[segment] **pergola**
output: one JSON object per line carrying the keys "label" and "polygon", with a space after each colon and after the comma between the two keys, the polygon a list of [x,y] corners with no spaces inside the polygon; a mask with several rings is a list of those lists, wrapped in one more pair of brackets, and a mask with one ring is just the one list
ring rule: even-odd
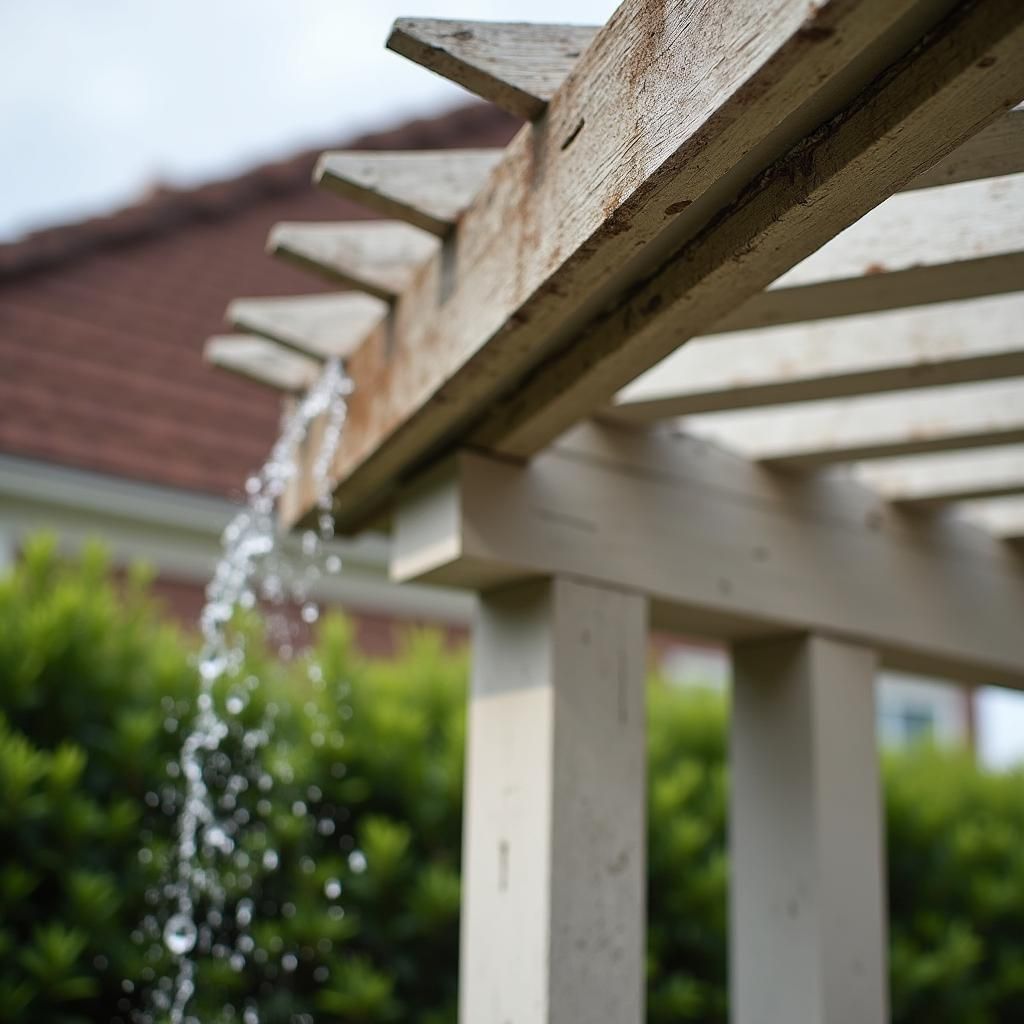
{"label": "pergola", "polygon": [[[626,0],[603,28],[399,20],[388,45],[527,121],[506,150],[324,154],[316,180],[392,219],[361,223],[278,224],[269,248],[348,289],[325,297],[237,300],[228,315],[241,334],[209,342],[211,360],[294,393],[308,386],[324,356],[341,355],[356,388],[331,474],[339,530],[390,529],[396,580],[440,582],[478,592],[466,776],[460,1017],[464,1024],[638,1024],[644,1017],[645,847],[644,667],[648,624],[723,639],[734,653],[731,729],[731,1008],[737,1024],[870,1023],[888,1019],[883,846],[872,683],[878,663],[959,680],[1024,686],[1024,563],[1013,541],[1024,533],[1024,109],[1024,5],[1020,0]],[[282,508],[289,524],[312,513],[314,487],[309,459]]]}

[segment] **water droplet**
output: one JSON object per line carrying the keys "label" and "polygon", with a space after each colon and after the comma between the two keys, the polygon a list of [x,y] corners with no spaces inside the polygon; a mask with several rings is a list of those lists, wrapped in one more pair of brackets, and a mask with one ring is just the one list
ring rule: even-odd
{"label": "water droplet", "polygon": [[263,852],[262,861],[264,868],[270,871],[274,870],[277,868],[279,861],[278,853],[273,849],[269,849]]}
{"label": "water droplet", "polygon": [[315,603],[309,602],[302,606],[301,614],[303,621],[309,624],[316,622],[319,617],[319,608]]}
{"label": "water droplet", "polygon": [[328,573],[335,574],[339,573],[342,568],[342,559],[336,555],[331,555],[326,559],[325,566]]}
{"label": "water droplet", "polygon": [[196,925],[189,916],[180,913],[174,915],[167,921],[163,935],[165,944],[170,952],[177,956],[183,956],[189,953],[195,947],[197,936]]}
{"label": "water droplet", "polygon": [[326,881],[324,888],[325,895],[330,899],[336,899],[341,895],[342,887],[340,881],[337,879],[333,878]]}
{"label": "water droplet", "polygon": [[233,715],[238,715],[244,710],[246,701],[240,695],[236,694],[231,694],[226,701],[226,708],[229,713]]}
{"label": "water droplet", "polygon": [[348,863],[350,870],[357,874],[363,873],[368,868],[367,860],[364,853],[360,850],[356,849],[349,854]]}
{"label": "water droplet", "polygon": [[297,967],[298,962],[296,956],[290,953],[288,953],[281,957],[281,967],[287,972],[293,972]]}

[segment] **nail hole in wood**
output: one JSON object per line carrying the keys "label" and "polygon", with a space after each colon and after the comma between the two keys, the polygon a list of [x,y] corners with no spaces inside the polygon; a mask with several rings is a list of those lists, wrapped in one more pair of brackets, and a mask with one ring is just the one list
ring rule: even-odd
{"label": "nail hole in wood", "polygon": [[565,138],[560,147],[562,151],[566,150],[575,140],[583,129],[585,123],[585,119],[581,118],[567,137]]}

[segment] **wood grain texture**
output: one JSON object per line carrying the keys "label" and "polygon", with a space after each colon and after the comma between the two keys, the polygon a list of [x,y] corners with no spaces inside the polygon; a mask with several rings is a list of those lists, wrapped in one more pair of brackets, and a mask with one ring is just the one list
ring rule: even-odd
{"label": "wood grain texture", "polygon": [[1024,441],[1024,378],[950,386],[873,396],[815,402],[777,408],[691,416],[678,421],[682,429],[725,446],[749,458],[779,467],[806,470],[840,462]]}
{"label": "wood grain texture", "polygon": [[720,334],[695,339],[625,387],[601,416],[628,422],[649,422],[670,417],[1024,375],[1024,297],[1018,295],[964,302],[944,303],[917,309],[826,320],[813,323]]}
{"label": "wood grain texture", "polygon": [[[877,76],[940,20],[946,8],[933,0],[832,0],[809,14],[803,2],[733,0],[679,11],[645,3],[620,7],[549,104],[545,117],[519,134],[479,198],[464,215],[444,259],[436,254],[396,304],[392,333],[373,332],[350,363],[356,389],[334,471],[340,528],[348,529],[383,503],[397,482],[487,414],[476,439],[509,454],[528,454],[609,399],[616,390],[803,259],[838,231],[981,129],[1023,93],[1019,4],[993,0],[980,18],[967,8],[882,79]],[[294,508],[309,508],[311,489],[300,480]]]}
{"label": "wood grain texture", "polygon": [[243,298],[235,300],[229,305],[226,317],[237,330],[262,336],[301,353],[323,360],[333,356],[347,358],[371,329],[383,321],[387,313],[387,305],[381,299],[358,293],[324,295],[292,296],[276,298]]}
{"label": "wood grain texture", "polygon": [[990,448],[893,458],[866,462],[852,467],[853,476],[889,500],[911,506],[931,506],[958,500],[1024,494],[1024,445],[1007,444]]}
{"label": "wood grain texture", "polygon": [[267,247],[271,254],[314,272],[334,282],[391,302],[412,284],[418,270],[437,250],[437,241],[425,233],[404,223],[392,221],[372,221],[347,223],[279,223],[271,230]]}
{"label": "wood grain texture", "polygon": [[569,25],[457,21],[433,19],[401,18],[396,21],[387,43],[388,48],[458,84],[480,97],[525,120],[533,120],[543,113],[546,105],[599,31],[594,27]]}
{"label": "wood grain texture", "polygon": [[907,185],[907,189],[917,189],[1024,172],[1024,108],[1017,107],[995,121],[931,168],[916,177]]}
{"label": "wood grain texture", "polygon": [[1024,174],[962,183],[893,196],[843,232],[715,325],[714,331],[731,331],[1018,291],[1024,286]]}
{"label": "wood grain texture", "polygon": [[440,236],[446,235],[475,197],[502,155],[503,150],[491,148],[435,151],[379,152],[358,151],[325,153],[319,160],[313,177],[316,182],[385,216],[397,219]]}
{"label": "wood grain texture", "polygon": [[206,360],[215,366],[284,392],[295,393],[303,391],[314,381],[319,369],[318,361],[290,350],[263,337],[252,335],[225,335],[212,337],[205,343],[204,354]]}
{"label": "wood grain texture", "polygon": [[[710,444],[669,432],[589,426],[578,428],[524,466],[474,453],[460,453],[447,481],[440,475],[411,490],[395,521],[392,576],[485,589],[530,576],[562,573],[648,594],[655,626],[734,640],[813,630],[876,648],[887,665],[943,678],[980,679],[1024,688],[1024,570],[1019,559],[999,541],[951,517],[921,517],[899,512],[865,487],[837,473],[795,478],[770,472]],[[432,526],[406,545],[405,528],[428,498],[433,502]]]}

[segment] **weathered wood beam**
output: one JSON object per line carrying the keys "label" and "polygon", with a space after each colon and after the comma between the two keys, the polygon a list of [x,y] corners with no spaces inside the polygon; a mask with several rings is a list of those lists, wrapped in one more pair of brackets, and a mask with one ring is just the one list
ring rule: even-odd
{"label": "weathered wood beam", "polygon": [[437,240],[410,225],[392,221],[368,221],[333,223],[279,223],[271,230],[267,246],[270,253],[296,265],[313,271],[331,281],[390,302],[411,285],[419,268],[438,250]]}
{"label": "weathered wood beam", "polygon": [[375,152],[357,151],[324,153],[313,174],[316,182],[385,216],[397,219],[442,237],[448,234],[458,219],[475,197],[502,155],[502,149],[482,149],[394,152]]}
{"label": "weathered wood beam", "polygon": [[1008,444],[984,449],[970,449],[962,452],[929,454],[884,459],[855,465],[852,470],[855,477],[889,500],[910,506],[928,506],[968,499],[993,497],[1024,493],[1024,446]]}
{"label": "weathered wood beam", "polygon": [[617,1024],[640,1024],[644,1020],[646,825],[644,681],[647,643],[645,603],[641,596],[574,580],[552,579],[481,596],[474,625],[471,696],[468,714],[459,1020],[467,1024],[511,1021],[535,1024],[608,1021]]}
{"label": "weathered wood beam", "polygon": [[388,48],[456,83],[480,97],[525,120],[533,120],[542,114],[547,104],[598,32],[596,27],[568,25],[456,21],[435,19],[401,18],[396,21],[387,42]]}
{"label": "weathered wood beam", "polygon": [[678,416],[1024,375],[1024,296],[1015,295],[831,320],[702,337],[688,343],[623,389],[601,416],[628,422],[647,422]]}
{"label": "weathered wood beam", "polygon": [[876,660],[871,650],[815,635],[741,644],[733,650],[734,678],[730,702],[730,928],[730,1021],[734,1024],[885,1024],[889,1019],[883,811],[875,726],[874,680]]}
{"label": "weathered wood beam", "polygon": [[[476,442],[511,455],[529,455],[688,339],[699,334],[1008,109],[1024,95],[1024,7],[1010,0],[951,6],[943,0],[832,0],[809,11],[803,0],[733,0],[729,3],[667,8],[651,4],[625,4],[587,50],[537,123],[519,133],[478,199],[462,217],[449,249],[434,256],[396,304],[392,331],[371,333],[349,364],[355,385],[346,432],[333,469],[340,529],[350,529],[371,514],[400,479],[471,429]],[[291,507],[311,508],[314,488],[308,473]]]}
{"label": "weathered wood beam", "polygon": [[315,380],[320,364],[315,360],[283,347],[263,337],[251,335],[224,335],[212,337],[207,341],[204,350],[205,359],[215,366],[281,391],[296,393],[305,389]]}
{"label": "weathered wood beam", "polygon": [[930,187],[1024,172],[1024,107],[1017,107],[995,121],[931,168],[916,177],[905,187],[909,190]]}
{"label": "weathered wood beam", "polygon": [[387,305],[381,299],[359,293],[347,293],[273,298],[240,298],[230,304],[225,317],[239,331],[260,335],[296,351],[321,360],[334,356],[346,358],[372,328],[383,321],[387,313]]}
{"label": "weathered wood beam", "polygon": [[839,474],[803,478],[774,474],[714,446],[670,432],[587,426],[576,429],[525,466],[468,452],[409,490],[395,516],[391,575],[398,580],[423,580],[483,590],[532,575],[563,574],[648,594],[655,625],[736,641],[789,632],[816,631],[876,648],[889,666],[944,677],[1024,687],[1024,565],[1003,543],[949,517],[923,518],[900,512],[866,488]]}
{"label": "weathered wood beam", "polygon": [[1024,441],[1024,380],[1019,379],[950,386],[913,392],[817,402],[768,410],[754,410],[687,417],[679,422],[683,430],[722,444],[749,458],[780,468],[811,469],[834,463],[937,451],[944,451]]}
{"label": "weathered wood beam", "polygon": [[959,514],[964,518],[980,526],[997,537],[1007,540],[1024,540],[1024,495],[967,502],[957,507]]}
{"label": "weathered wood beam", "polygon": [[714,331],[731,331],[1018,291],[1024,287],[1024,174],[957,184],[893,196],[718,323]]}

